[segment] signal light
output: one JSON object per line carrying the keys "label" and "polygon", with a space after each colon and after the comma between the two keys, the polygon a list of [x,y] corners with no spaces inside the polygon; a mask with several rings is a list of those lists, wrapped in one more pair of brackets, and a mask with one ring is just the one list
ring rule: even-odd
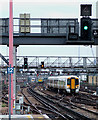
{"label": "signal light", "polygon": [[44,67],[42,64],[42,69]]}
{"label": "signal light", "polygon": [[84,30],[88,30],[88,26],[84,26]]}
{"label": "signal light", "polygon": [[81,39],[84,40],[91,40],[92,34],[92,30],[91,32],[92,27],[91,20],[90,18],[81,18]]}
{"label": "signal light", "polygon": [[41,62],[41,68],[44,68],[44,62]]}
{"label": "signal light", "polygon": [[28,67],[28,58],[24,58],[24,69],[27,69]]}

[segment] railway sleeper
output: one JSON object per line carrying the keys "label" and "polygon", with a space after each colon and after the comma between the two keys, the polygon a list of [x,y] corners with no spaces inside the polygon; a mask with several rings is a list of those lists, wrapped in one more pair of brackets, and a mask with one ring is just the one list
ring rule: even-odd
{"label": "railway sleeper", "polygon": [[85,116],[80,113],[76,112],[71,109],[70,109],[67,107],[66,107],[63,105],[59,103],[58,104],[59,106],[63,108],[67,111],[75,115],[76,117],[77,115],[80,119],[78,120],[91,120],[93,119],[86,117],[88,116]]}

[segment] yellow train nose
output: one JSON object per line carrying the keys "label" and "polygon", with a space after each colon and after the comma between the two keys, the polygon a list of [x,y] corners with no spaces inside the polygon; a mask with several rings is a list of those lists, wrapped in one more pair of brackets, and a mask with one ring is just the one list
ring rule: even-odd
{"label": "yellow train nose", "polygon": [[71,89],[75,89],[75,79],[71,79]]}

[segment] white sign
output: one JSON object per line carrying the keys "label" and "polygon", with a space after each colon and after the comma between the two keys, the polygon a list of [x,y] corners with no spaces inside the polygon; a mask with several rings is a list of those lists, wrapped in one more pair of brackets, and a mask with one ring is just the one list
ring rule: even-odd
{"label": "white sign", "polygon": [[8,75],[9,74],[13,74],[14,72],[14,68],[12,67],[8,67],[7,70]]}

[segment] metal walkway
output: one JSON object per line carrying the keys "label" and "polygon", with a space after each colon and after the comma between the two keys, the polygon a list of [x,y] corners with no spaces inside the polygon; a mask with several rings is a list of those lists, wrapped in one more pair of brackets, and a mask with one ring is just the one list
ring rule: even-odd
{"label": "metal walkway", "polygon": [[[98,19],[92,19],[92,36],[92,40],[81,40],[81,38],[79,35],[79,31],[80,27],[79,25],[78,18],[64,19],[66,18],[13,18],[13,31],[14,43],[13,41],[14,46],[25,45],[98,45],[98,35],[95,34],[98,29],[98,27],[96,23],[98,22]],[[0,44],[3,45],[9,45],[9,18],[0,18]],[[68,39],[69,33],[70,33],[74,34],[74,38],[70,40]]]}
{"label": "metal walkway", "polygon": [[[29,72],[30,71],[32,72],[33,69],[39,70],[43,69],[41,67],[41,62],[44,62],[44,68],[43,68],[45,72],[45,69],[47,69],[51,71],[55,70],[57,69],[62,70],[66,72],[77,72],[75,73],[79,72],[82,73],[82,72],[84,73],[89,72],[93,73],[94,71],[94,73],[98,71],[95,71],[98,69],[98,65],[97,61],[98,57],[77,57],[73,56],[75,57],[57,56],[17,56],[17,65],[16,67],[19,72],[22,68],[22,70],[24,69],[23,64],[24,66],[24,59],[25,57],[28,58],[28,70],[25,70]],[[2,68],[7,68],[7,66],[4,62],[3,66],[1,63],[0,66]],[[6,59],[8,59],[8,56],[5,56]]]}

